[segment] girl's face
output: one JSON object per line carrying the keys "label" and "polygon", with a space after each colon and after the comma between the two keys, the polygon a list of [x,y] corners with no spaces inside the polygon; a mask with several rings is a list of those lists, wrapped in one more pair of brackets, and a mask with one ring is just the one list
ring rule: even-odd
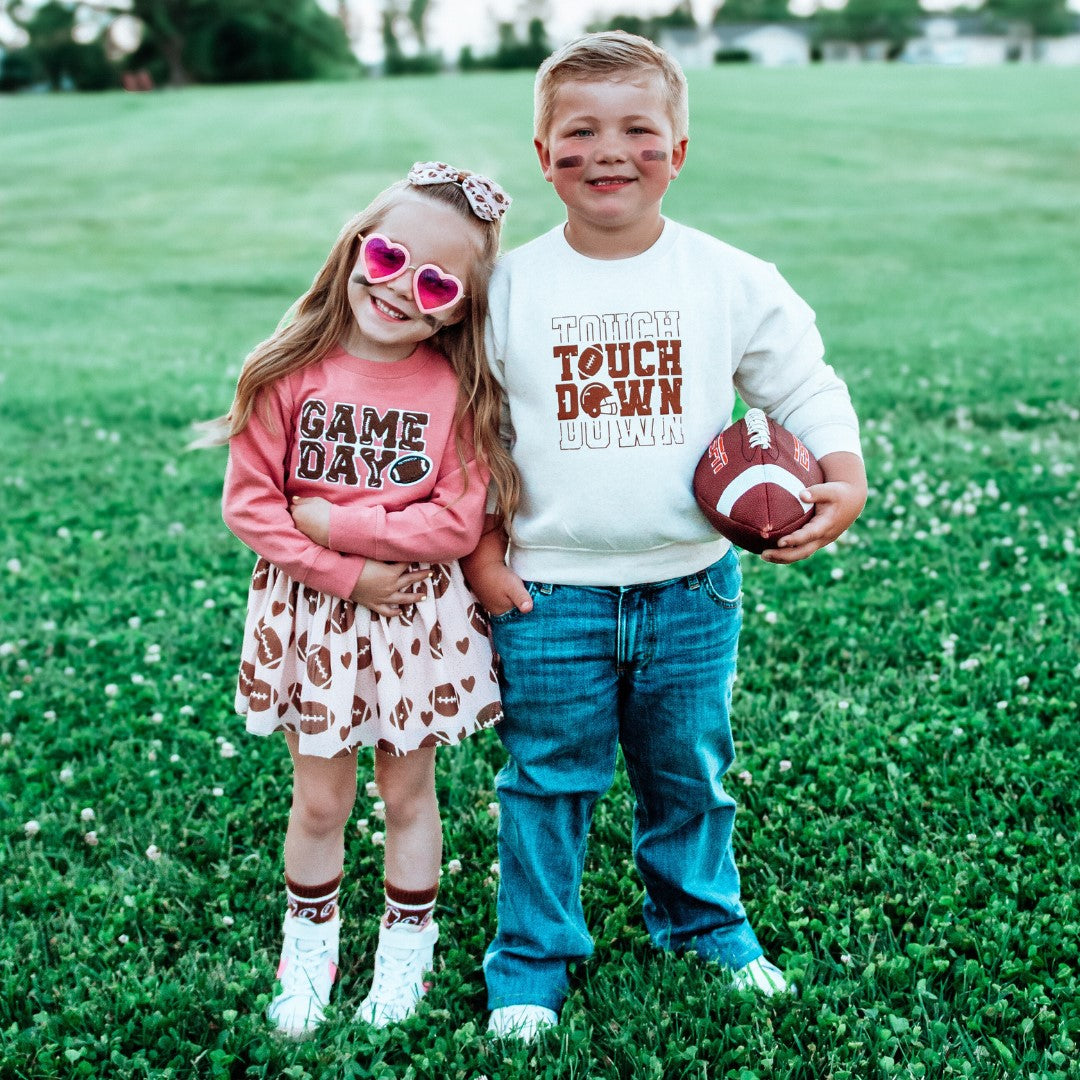
{"label": "girl's face", "polygon": [[479,251],[480,231],[451,206],[409,192],[389,210],[374,231],[408,253],[408,268],[394,279],[371,283],[363,258],[359,256],[350,274],[347,297],[355,320],[341,344],[351,354],[378,362],[394,362],[410,355],[418,343],[432,336],[440,327],[461,321],[466,312],[468,300],[464,295],[451,306],[428,314],[421,310],[414,295],[413,282],[416,269],[429,263],[466,284]]}

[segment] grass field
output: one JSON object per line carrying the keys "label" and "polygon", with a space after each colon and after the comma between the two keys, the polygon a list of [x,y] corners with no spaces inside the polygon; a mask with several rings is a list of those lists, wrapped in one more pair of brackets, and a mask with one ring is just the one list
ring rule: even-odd
{"label": "grass field", "polygon": [[872,500],[845,542],[792,569],[746,560],[746,621],[735,706],[737,849],[747,907],[766,948],[798,978],[801,998],[773,1005],[726,992],[714,971],[651,950],[638,913],[642,890],[628,859],[629,792],[622,778],[597,812],[584,895],[598,953],[576,971],[562,1024],[530,1049],[486,1042],[480,956],[494,925],[492,779],[502,760],[497,738],[478,738],[440,760],[447,856],[463,868],[443,878],[439,977],[420,1016],[400,1028],[376,1034],[348,1022],[368,980],[382,874],[371,797],[362,793],[348,840],[341,1006],[315,1040],[295,1045],[270,1038],[262,1015],[273,978],[281,910],[280,851],[290,792],[283,745],[246,737],[230,706],[250,559],[218,516],[223,452],[184,452],[190,422],[225,411],[242,357],[308,283],[344,219],[417,158],[441,157],[495,174],[516,198],[505,241],[510,247],[558,220],[559,205],[533,165],[527,75],[0,100],[0,684],[0,1077],[148,1078],[705,1078],[1076,1077],[1080,1040],[1080,765],[1077,534],[1080,504],[1079,84],[1073,72],[1024,67],[979,71],[873,67],[714,71],[693,76],[691,158],[665,203],[668,213],[774,261],[816,309],[832,361],[848,380],[863,422]]}

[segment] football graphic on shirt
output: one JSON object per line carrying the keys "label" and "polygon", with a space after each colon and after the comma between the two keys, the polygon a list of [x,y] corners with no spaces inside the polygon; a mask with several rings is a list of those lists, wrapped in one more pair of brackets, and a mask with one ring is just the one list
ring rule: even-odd
{"label": "football graphic on shirt", "polygon": [[397,459],[391,467],[389,471],[390,478],[398,485],[407,486],[415,484],[422,480],[431,470],[432,464],[429,458],[421,454],[408,454]]}
{"label": "football graphic on shirt", "polygon": [[825,481],[819,464],[801,441],[758,409],[750,409],[744,417],[721,432],[710,443],[696,467],[693,484],[696,501],[714,528],[734,543],[756,554],[776,546],[779,539],[804,526],[814,514],[814,504],[801,502],[800,494],[808,487]]}
{"label": "football graphic on shirt", "polygon": [[600,382],[592,382],[582,388],[580,396],[581,409],[590,417],[596,418],[604,414],[611,415],[616,415],[618,411],[618,405],[609,387]]}
{"label": "football graphic on shirt", "polygon": [[603,365],[604,355],[600,349],[593,345],[584,349],[579,356],[577,365],[579,374],[582,378],[591,378],[598,374]]}

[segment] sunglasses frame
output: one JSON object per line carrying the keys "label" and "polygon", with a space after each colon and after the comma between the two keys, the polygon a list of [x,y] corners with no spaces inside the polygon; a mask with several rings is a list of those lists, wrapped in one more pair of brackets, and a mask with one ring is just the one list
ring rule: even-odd
{"label": "sunglasses frame", "polygon": [[[413,297],[419,310],[423,314],[428,315],[451,308],[466,296],[464,286],[459,278],[433,263],[415,265],[411,263],[411,253],[405,245],[377,232],[365,235],[357,234],[361,242],[359,255],[367,280],[372,284],[379,284],[394,280],[410,270],[414,271],[411,284]],[[405,262],[400,268],[386,275],[373,276],[367,258],[368,245],[374,240],[381,240],[387,247],[404,252]],[[451,281],[457,288],[457,294],[450,301],[433,306],[426,306],[421,298],[419,284],[421,276],[427,269],[433,271],[441,281]]]}

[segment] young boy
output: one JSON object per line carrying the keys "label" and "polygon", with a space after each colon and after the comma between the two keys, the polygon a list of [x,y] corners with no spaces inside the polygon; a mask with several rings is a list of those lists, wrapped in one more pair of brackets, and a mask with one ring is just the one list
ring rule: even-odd
{"label": "young boy", "polygon": [[554,1021],[567,993],[567,964],[592,952],[579,894],[592,807],[612,782],[620,744],[634,793],[633,854],[645,886],[644,920],[657,947],[695,951],[732,972],[734,984],[770,995],[788,989],[783,974],[765,957],[743,909],[731,841],[735,805],[720,781],[734,759],[729,710],[741,616],[741,579],[737,553],[706,523],[690,487],[696,462],[713,436],[730,422],[736,392],[798,435],[819,459],[827,482],[809,489],[816,516],[764,559],[792,563],[835,540],[857,518],[867,495],[856,420],[845,385],[825,363],[813,313],[772,266],[661,215],[661,200],[687,159],[688,128],[685,78],[672,57],[646,40],[612,31],[583,37],[550,56],[537,74],[534,141],[544,175],[566,206],[566,223],[502,258],[490,285],[490,343],[493,366],[507,393],[509,440],[525,491],[509,550],[504,530],[487,532],[465,571],[489,613],[502,668],[504,720],[497,729],[511,758],[496,780],[500,800],[498,930],[484,961],[493,1033],[529,1039]]}

